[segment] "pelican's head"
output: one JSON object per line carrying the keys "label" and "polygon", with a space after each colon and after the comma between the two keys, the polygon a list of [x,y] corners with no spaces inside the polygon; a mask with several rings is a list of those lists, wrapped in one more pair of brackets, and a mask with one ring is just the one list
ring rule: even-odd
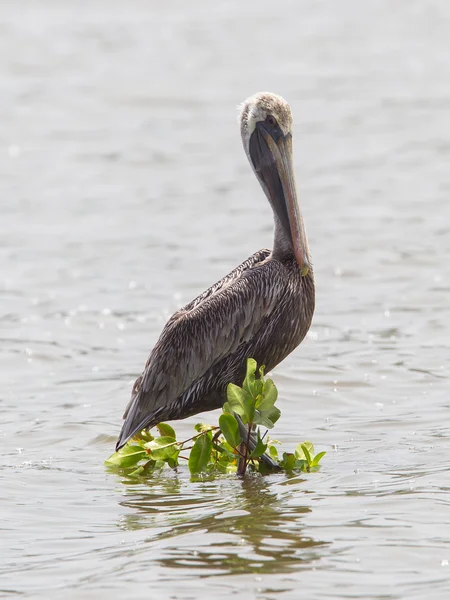
{"label": "pelican's head", "polygon": [[242,139],[245,151],[252,167],[264,191],[268,198],[290,244],[303,275],[307,274],[310,267],[307,240],[302,218],[298,204],[292,159],[292,116],[289,104],[281,97],[275,94],[264,92],[250,97],[241,105],[240,122]]}

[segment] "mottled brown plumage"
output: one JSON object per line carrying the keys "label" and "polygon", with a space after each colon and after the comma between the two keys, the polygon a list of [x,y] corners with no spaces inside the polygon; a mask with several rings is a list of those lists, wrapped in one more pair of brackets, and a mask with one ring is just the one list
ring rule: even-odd
{"label": "mottled brown plumage", "polygon": [[251,357],[271,370],[298,346],[308,331],[314,311],[314,281],[305,231],[297,201],[292,168],[291,112],[289,106],[281,97],[268,93],[261,93],[248,99],[242,106],[240,118],[243,144],[251,165],[274,210],[275,229],[273,250],[260,250],[229,274],[172,316],[165,326],[148,360],[144,371],[133,387],[132,396],[124,415],[125,421],[115,449],[122,447],[128,439],[144,428],[149,428],[162,421],[184,418],[202,411],[220,408],[226,399],[226,387],[229,382],[240,384],[245,373],[246,359]]}

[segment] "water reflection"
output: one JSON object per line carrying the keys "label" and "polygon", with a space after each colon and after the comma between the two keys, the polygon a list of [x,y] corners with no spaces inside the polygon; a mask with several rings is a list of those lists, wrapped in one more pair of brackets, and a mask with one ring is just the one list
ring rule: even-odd
{"label": "water reflection", "polygon": [[[195,569],[198,576],[209,576],[214,574],[277,573],[299,570],[299,562],[310,563],[321,557],[320,548],[328,543],[312,538],[304,533],[303,517],[312,510],[308,502],[303,502],[305,492],[301,478],[287,488],[260,476],[250,476],[243,481],[225,478],[207,482],[193,483],[176,475],[168,479],[166,470],[162,476],[155,476],[150,486],[138,485],[127,485],[126,498],[120,504],[128,509],[120,524],[125,530],[148,529],[151,537],[147,542],[159,550],[156,559],[161,566],[172,568]],[[148,545],[141,551],[148,552]]]}

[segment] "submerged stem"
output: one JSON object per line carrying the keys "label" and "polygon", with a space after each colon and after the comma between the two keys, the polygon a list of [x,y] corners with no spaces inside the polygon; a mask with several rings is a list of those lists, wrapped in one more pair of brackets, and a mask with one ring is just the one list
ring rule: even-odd
{"label": "submerged stem", "polygon": [[238,462],[237,475],[244,476],[246,472],[247,466],[249,461],[248,456],[248,448],[249,446],[251,433],[253,425],[250,421],[247,426],[248,427],[247,432],[247,437],[246,442],[242,441],[240,445],[239,450],[240,457]]}
{"label": "submerged stem", "polygon": [[240,476],[244,476],[246,471],[247,461],[247,445],[245,441],[241,442],[241,443],[238,451],[240,456],[239,457],[237,471],[237,475]]}

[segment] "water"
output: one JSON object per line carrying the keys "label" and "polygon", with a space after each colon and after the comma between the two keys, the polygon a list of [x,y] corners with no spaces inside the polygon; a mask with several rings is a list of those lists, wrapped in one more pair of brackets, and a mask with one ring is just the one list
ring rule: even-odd
{"label": "water", "polygon": [[[445,1],[309,0],[209,3],[204,1],[147,3],[59,2],[2,3],[0,21],[2,124],[0,131],[1,397],[1,506],[0,592],[4,598],[198,598],[319,599],[332,598],[447,599],[450,592],[449,474],[450,234],[450,80],[448,76],[450,5]],[[280,475],[190,483],[187,472],[158,474],[147,484],[131,484],[105,472],[102,462],[112,450],[131,387],[169,314],[255,251],[271,244],[271,212],[245,160],[236,123],[235,105],[261,89],[281,93],[291,102],[295,119],[295,162],[299,191],[316,272],[318,306],[308,339],[273,373],[281,394],[282,418],[275,433],[287,449],[305,438],[327,452],[321,472],[292,478]],[[214,414],[176,424],[181,437],[198,421],[216,419]]]}

